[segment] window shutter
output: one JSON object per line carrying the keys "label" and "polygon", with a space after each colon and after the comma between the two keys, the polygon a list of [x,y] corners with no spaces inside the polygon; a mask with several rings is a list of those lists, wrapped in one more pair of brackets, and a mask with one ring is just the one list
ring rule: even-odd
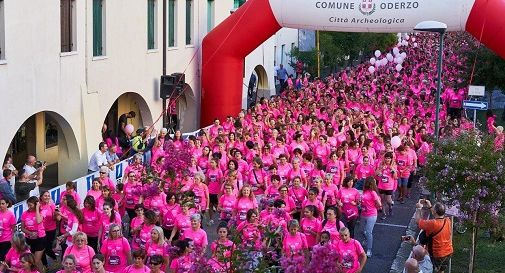
{"label": "window shutter", "polygon": [[170,0],[169,3],[169,12],[168,17],[169,15],[168,25],[169,23],[168,30],[168,43],[169,47],[174,47],[175,45],[175,0]]}
{"label": "window shutter", "polygon": [[192,43],[191,38],[192,19],[191,10],[192,1],[190,0],[186,0],[186,44],[189,45]]}
{"label": "window shutter", "polygon": [[154,16],[155,4],[155,0],[148,0],[148,8],[147,13],[148,21],[147,23],[148,49],[154,49],[154,43],[155,45],[154,36]]}
{"label": "window shutter", "polygon": [[60,0],[60,23],[61,31],[60,35],[61,41],[61,52],[70,52],[72,49],[71,41],[72,39],[72,35],[71,30],[72,32],[71,11],[71,0]]}
{"label": "window shutter", "polygon": [[93,0],[93,56],[101,56],[102,54],[102,0]]}

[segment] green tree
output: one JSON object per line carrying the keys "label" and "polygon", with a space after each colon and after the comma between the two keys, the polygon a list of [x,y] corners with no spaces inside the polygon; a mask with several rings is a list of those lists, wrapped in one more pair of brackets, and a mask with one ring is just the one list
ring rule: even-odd
{"label": "green tree", "polygon": [[[365,33],[343,32],[335,32],[321,31],[319,36],[320,38],[321,65],[322,70],[328,73],[334,72],[338,66],[341,67],[352,65],[354,61],[360,62],[370,55],[377,49],[383,51],[392,46],[396,43],[397,39],[395,34],[387,33]],[[299,59],[307,65],[307,71],[314,76],[317,68],[316,50],[308,52],[300,52],[296,46],[290,54],[294,58],[294,62]]]}
{"label": "green tree", "polygon": [[473,85],[482,85],[486,87],[491,107],[492,105],[492,98],[491,91],[498,89],[504,91],[505,89],[505,60],[481,44],[480,48],[476,46],[468,51],[467,66],[471,68],[475,66],[471,83]]}
{"label": "green tree", "polygon": [[429,154],[426,169],[426,178],[424,182],[429,190],[437,195],[446,205],[458,207],[460,212],[459,219],[472,229],[472,246],[469,259],[469,273],[474,272],[475,251],[477,242],[477,235],[478,229],[488,229],[499,224],[500,209],[505,202],[505,159],[502,152],[495,152],[493,138],[488,135],[481,135],[476,131],[468,131],[456,137],[443,139],[436,146],[436,152]]}

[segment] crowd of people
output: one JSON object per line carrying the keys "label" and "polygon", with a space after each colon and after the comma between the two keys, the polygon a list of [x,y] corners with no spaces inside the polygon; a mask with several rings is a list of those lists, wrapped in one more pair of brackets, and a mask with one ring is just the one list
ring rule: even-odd
{"label": "crowd of people", "polygon": [[[62,272],[187,272],[229,272],[230,267],[252,272],[263,260],[272,266],[295,260],[316,272],[334,272],[331,266],[337,266],[341,272],[361,272],[375,251],[373,231],[377,220],[394,217],[394,204],[410,198],[417,171],[424,165],[431,150],[431,136],[434,132],[436,76],[435,62],[436,38],[429,33],[410,36],[419,46],[400,46],[399,50],[406,54],[399,69],[393,61],[370,71],[368,62],[321,79],[301,79],[294,83],[288,83],[282,95],[261,99],[254,107],[222,122],[216,118],[213,125],[184,140],[178,130],[172,138],[163,128],[158,135],[150,129],[140,132],[139,142],[121,151],[135,154],[122,179],[117,183],[108,177],[109,167],[117,161],[118,138],[106,133],[90,163],[89,172],[99,172],[86,196],[79,197],[72,182],[68,182],[57,207],[47,191],[27,199],[28,209],[21,216],[21,232],[15,230],[16,220],[8,205],[13,201],[4,193],[0,198],[0,257],[4,269],[16,272],[44,272],[50,264],[48,258],[56,262],[61,254]],[[457,134],[472,125],[461,117],[461,109],[466,90],[460,74],[466,61],[459,54],[469,46],[463,33],[449,33],[446,40],[443,80],[444,86],[443,105],[440,115],[442,136]],[[174,160],[173,149],[186,153],[187,169],[167,170],[167,162]],[[120,124],[120,130],[127,135],[132,133],[126,131],[128,112]],[[330,265],[310,261],[320,261],[317,255],[325,255]],[[10,181],[12,173],[5,172],[1,185]],[[209,242],[207,232],[216,232],[217,240]],[[358,231],[364,235],[366,241],[360,242],[354,239]],[[43,170],[41,166],[31,179],[42,178]],[[216,231],[205,230],[216,221],[220,221]],[[147,153],[147,161],[137,152]]]}

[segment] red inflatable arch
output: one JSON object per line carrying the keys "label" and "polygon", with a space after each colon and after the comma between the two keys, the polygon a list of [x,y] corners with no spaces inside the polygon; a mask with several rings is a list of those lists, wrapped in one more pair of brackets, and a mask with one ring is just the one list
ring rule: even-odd
{"label": "red inflatable arch", "polygon": [[244,58],[253,50],[283,27],[353,32],[411,32],[415,25],[422,21],[433,20],[446,23],[449,31],[466,30],[493,51],[505,58],[505,0],[331,0],[327,1],[311,0],[248,0],[245,4],[210,32],[203,40],[202,61],[202,82],[201,127],[211,124],[214,118],[224,119],[228,115],[236,115],[241,109]]}

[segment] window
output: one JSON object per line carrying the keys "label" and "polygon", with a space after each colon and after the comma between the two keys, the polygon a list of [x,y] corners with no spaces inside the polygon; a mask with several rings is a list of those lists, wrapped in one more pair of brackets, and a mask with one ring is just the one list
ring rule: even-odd
{"label": "window", "polygon": [[293,63],[293,52],[295,47],[295,43],[291,43],[290,56],[290,63]]}
{"label": "window", "polygon": [[58,130],[57,123],[51,116],[46,113],[44,113],[45,127],[45,143],[46,149],[49,148],[54,147],[58,145]]}
{"label": "window", "polygon": [[156,0],[147,0],[147,43],[148,49],[153,49],[157,48],[157,26],[156,21],[157,23],[157,17]]}
{"label": "window", "polygon": [[60,0],[60,28],[61,48],[61,52],[67,52],[76,51],[76,21],[75,0]]}
{"label": "window", "polygon": [[281,59],[280,64],[283,64],[284,66],[285,49],[285,45],[284,43],[281,47],[281,50],[280,55]]}
{"label": "window", "polygon": [[247,0],[234,0],[234,8],[238,8],[243,5],[246,1]]}
{"label": "window", "polygon": [[4,24],[5,26],[4,17],[4,1],[2,0],[0,0],[0,60],[5,60],[5,29]]}
{"label": "window", "polygon": [[278,47],[274,46],[274,66],[278,65],[277,64],[277,48]]}
{"label": "window", "polygon": [[215,13],[214,0],[208,0],[207,11],[207,31],[210,32],[213,28],[214,27]]}
{"label": "window", "polygon": [[176,8],[176,0],[169,0],[168,11],[168,46],[171,47],[175,47],[176,45],[176,31],[175,33],[176,25],[176,15],[177,17]]}
{"label": "window", "polygon": [[186,45],[191,45],[193,42],[193,23],[192,25],[193,19],[193,5],[192,0],[186,0]]}
{"label": "window", "polygon": [[93,0],[93,56],[101,56],[105,55],[105,0]]}

